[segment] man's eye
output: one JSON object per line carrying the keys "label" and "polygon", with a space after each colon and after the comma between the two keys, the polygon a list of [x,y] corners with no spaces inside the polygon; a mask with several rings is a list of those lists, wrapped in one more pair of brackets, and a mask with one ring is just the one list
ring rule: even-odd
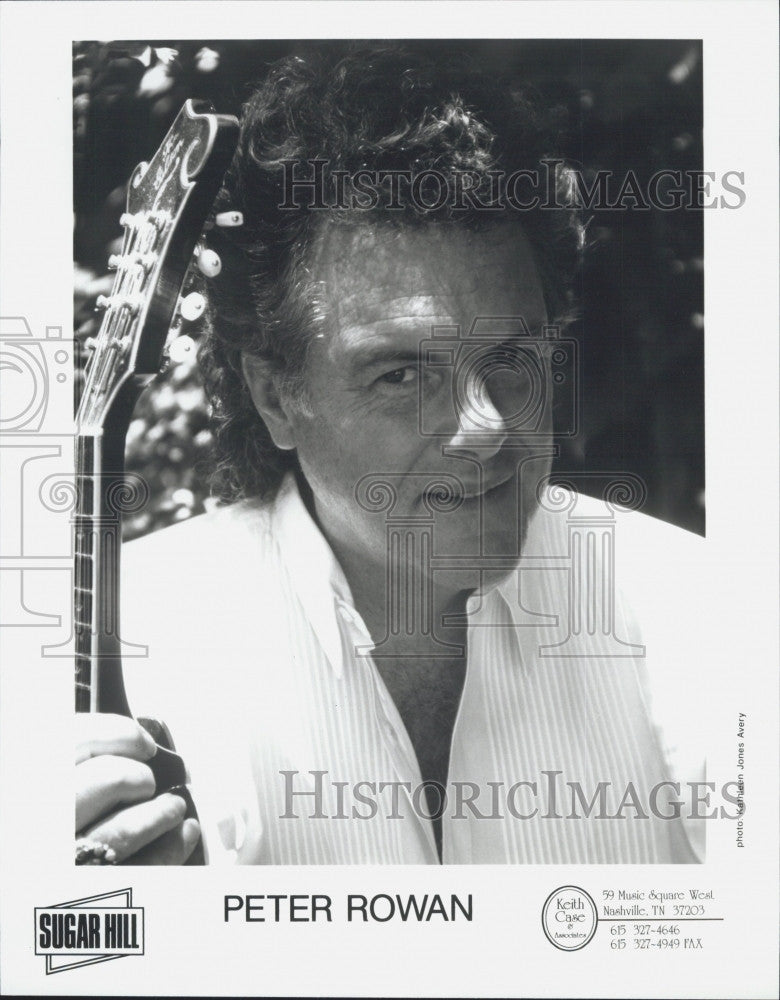
{"label": "man's eye", "polygon": [[417,375],[417,370],[412,366],[405,366],[385,373],[379,377],[377,381],[382,384],[393,385],[405,385],[413,383],[416,379]]}

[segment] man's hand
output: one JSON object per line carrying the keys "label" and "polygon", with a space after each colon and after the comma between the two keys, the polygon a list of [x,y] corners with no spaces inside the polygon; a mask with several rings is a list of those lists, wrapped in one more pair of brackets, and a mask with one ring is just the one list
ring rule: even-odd
{"label": "man's hand", "polygon": [[109,846],[115,853],[117,863],[148,865],[158,864],[173,865],[183,864],[196,846],[200,835],[199,823],[194,819],[184,819],[186,808],[184,801],[173,793],[164,793],[155,798],[155,779],[147,763],[156,753],[156,745],[149,734],[133,719],[105,713],[77,713],[76,778],[76,835]]}

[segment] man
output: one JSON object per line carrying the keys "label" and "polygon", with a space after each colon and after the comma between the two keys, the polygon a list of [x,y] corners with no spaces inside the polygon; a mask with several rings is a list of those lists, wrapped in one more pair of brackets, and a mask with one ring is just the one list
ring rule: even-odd
{"label": "man", "polygon": [[[276,66],[245,108],[240,146],[215,211],[241,213],[243,226],[210,230],[223,270],[208,284],[212,326],[201,362],[214,410],[217,452],[216,489],[229,506],[128,548],[125,569],[123,635],[149,645],[149,660],[126,665],[131,706],[165,717],[189,768],[210,863],[551,863],[696,861],[699,835],[652,713],[646,641],[614,581],[643,575],[660,548],[685,578],[699,554],[669,529],[549,486],[554,426],[553,386],[563,380],[560,325],[568,307],[567,278],[582,230],[563,170],[549,167],[547,136],[537,110],[499,81],[394,48],[356,49],[338,61],[289,59]],[[77,831],[123,862],[182,863],[201,832],[175,795],[153,797],[152,742],[133,721],[87,716],[79,720]],[[546,207],[520,207],[518,180],[546,176]],[[656,618],[668,621],[669,604],[656,607]]]}

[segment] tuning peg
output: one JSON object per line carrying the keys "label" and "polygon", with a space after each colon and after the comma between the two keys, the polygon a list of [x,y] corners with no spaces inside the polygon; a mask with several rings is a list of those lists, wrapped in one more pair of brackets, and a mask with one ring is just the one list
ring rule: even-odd
{"label": "tuning peg", "polygon": [[197,292],[193,292],[186,296],[181,302],[179,311],[184,320],[189,321],[193,321],[200,318],[204,313],[206,305],[206,301],[203,295]]}
{"label": "tuning peg", "polygon": [[145,271],[150,271],[153,267],[157,259],[157,255],[152,252],[145,253],[137,251],[132,254],[129,257],[130,262],[140,265]]}
{"label": "tuning peg", "polygon": [[162,229],[171,220],[171,216],[169,212],[163,209],[151,211],[147,217],[148,221],[158,229]]}
{"label": "tuning peg", "polygon": [[195,347],[195,343],[193,339],[186,335],[181,335],[172,340],[168,349],[168,356],[171,362],[176,363],[180,363],[192,353]]}
{"label": "tuning peg", "polygon": [[107,266],[109,270],[116,270],[119,266],[121,262],[122,258],[120,254],[113,253],[108,256]]}
{"label": "tuning peg", "polygon": [[95,308],[99,310],[106,309],[118,309],[125,308],[129,310],[132,315],[136,315],[141,309],[143,303],[141,297],[137,295],[124,295],[120,294],[108,296],[102,294],[97,296],[95,304]]}
{"label": "tuning peg", "polygon": [[221,272],[222,266],[221,260],[217,253],[209,249],[202,249],[197,256],[197,266],[201,273],[210,278],[216,277]]}
{"label": "tuning peg", "polygon": [[119,222],[122,227],[126,227],[131,229],[135,229],[139,228],[143,220],[143,213],[133,214],[125,211],[120,217]]}
{"label": "tuning peg", "polygon": [[217,226],[226,228],[242,226],[244,221],[243,215],[240,211],[230,210],[232,211],[221,212],[216,215],[214,221]]}

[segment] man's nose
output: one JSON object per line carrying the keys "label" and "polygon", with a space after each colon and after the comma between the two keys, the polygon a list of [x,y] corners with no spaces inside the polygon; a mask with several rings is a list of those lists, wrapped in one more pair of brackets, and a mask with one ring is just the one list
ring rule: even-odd
{"label": "man's nose", "polygon": [[457,421],[457,428],[449,443],[450,447],[470,452],[482,460],[488,459],[498,452],[506,440],[508,432],[505,420],[492,398],[485,380],[475,376],[467,379],[459,386],[454,399]]}

